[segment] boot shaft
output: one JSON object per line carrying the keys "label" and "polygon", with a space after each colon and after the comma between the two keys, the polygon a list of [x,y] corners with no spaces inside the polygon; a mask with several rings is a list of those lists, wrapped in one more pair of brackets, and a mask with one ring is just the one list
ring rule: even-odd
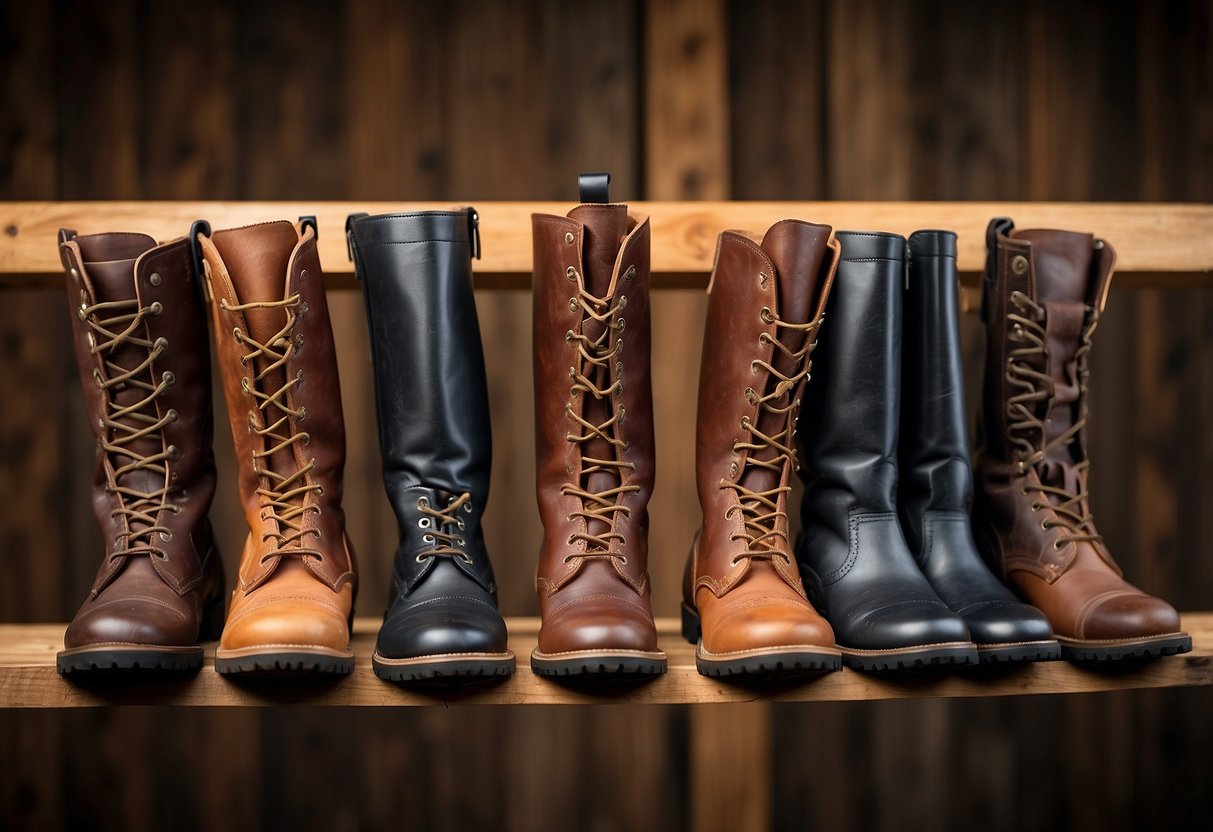
{"label": "boot shaft", "polygon": [[959,286],[956,265],[956,234],[946,231],[919,231],[908,237],[908,274],[905,286],[902,349],[902,394],[900,408],[898,501],[902,510],[902,528],[915,551],[921,551],[923,514],[928,511],[967,512],[973,492],[966,415],[959,324]]}
{"label": "boot shaft", "polygon": [[345,442],[337,367],[314,227],[280,221],[198,235],[212,311],[218,359],[237,456],[239,488],[252,535],[241,570],[241,585],[251,590],[269,577],[286,554],[302,554],[309,569],[334,588],[352,573],[352,557],[345,539],[341,505]]}
{"label": "boot shaft", "polygon": [[[650,236],[647,217],[629,214],[625,204],[583,204],[565,216],[533,216],[534,266],[534,363],[538,499],[546,536],[539,570],[557,586],[576,575],[585,562],[576,556],[602,548],[628,583],[638,588],[647,583],[647,505],[654,482],[654,458],[649,319]],[[582,513],[604,506],[579,494],[601,494],[622,488],[602,500],[627,509],[585,518]]]}
{"label": "boot shaft", "polygon": [[830,324],[823,328],[814,360],[817,371],[805,399],[801,428],[803,463],[806,473],[806,523],[816,514],[826,520],[844,521],[852,507],[871,512],[895,512],[897,442],[901,388],[901,355],[905,238],[890,234],[838,232],[842,256],[827,312]]}
{"label": "boot shaft", "polygon": [[472,258],[477,234],[474,210],[375,216],[355,215],[348,222],[350,247],[366,302],[385,483],[390,496],[403,488],[424,485],[455,493],[471,492],[476,511],[482,511],[487,500],[491,469],[492,441],[485,367],[472,281]]}
{"label": "boot shaft", "polygon": [[[734,571],[745,552],[772,550],[789,556],[771,561],[776,569],[791,565],[786,512],[787,493],[794,464],[794,436],[802,395],[811,367],[811,354],[833,282],[839,251],[828,226],[789,220],[774,225],[759,243],[738,232],[724,232],[720,237],[711,281],[702,356],[697,421],[697,486],[705,520],[697,571],[722,576]],[[794,567],[786,577],[800,590]]]}
{"label": "boot shaft", "polygon": [[109,555],[93,588],[96,593],[121,571],[124,553],[155,555],[154,568],[178,592],[198,580],[198,546],[210,545],[207,517],[215,486],[209,355],[202,295],[185,238],[160,245],[144,234],[110,233],[82,236],[65,229],[60,232],[60,255],[66,271],[73,339],[89,423],[98,444],[93,506]]}

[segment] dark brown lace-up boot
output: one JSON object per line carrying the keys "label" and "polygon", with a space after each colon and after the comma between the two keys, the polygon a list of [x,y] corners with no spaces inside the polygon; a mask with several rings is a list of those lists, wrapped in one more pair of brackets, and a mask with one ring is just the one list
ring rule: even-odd
{"label": "dark brown lace-up boot", "polygon": [[217,638],[223,615],[223,574],[208,517],[215,486],[209,352],[202,296],[185,238],[161,245],[143,234],[109,233],[78,237],[74,231],[60,231],[60,253],[66,271],[74,341],[87,412],[98,446],[93,505],[107,552],[89,595],[65,633],[65,648],[57,657],[60,673],[115,669],[183,670],[201,666],[203,654],[199,641]]}
{"label": "dark brown lace-up boot", "polygon": [[1013,588],[1047,615],[1067,659],[1083,661],[1164,655],[1190,651],[1191,643],[1173,607],[1127,583],[1095,526],[1088,495],[1089,460],[1085,439],[1088,376],[1087,361],[1095,329],[1106,301],[1115,258],[1111,245],[1088,234],[1048,230],[1015,230],[1010,219],[994,219],[986,235],[989,248],[983,305],[987,344],[981,432],[983,442],[977,461],[974,532],[988,562]]}
{"label": "dark brown lace-up boot", "polygon": [[667,656],[658,649],[647,572],[647,505],[653,488],[654,464],[648,294],[649,272],[649,225],[646,217],[630,215],[625,204],[607,204],[605,181],[592,199],[583,186],[582,203],[566,217],[534,215],[534,361],[537,432],[537,493],[544,533],[537,582],[543,624],[531,666],[539,674],[626,673],[664,673]]}

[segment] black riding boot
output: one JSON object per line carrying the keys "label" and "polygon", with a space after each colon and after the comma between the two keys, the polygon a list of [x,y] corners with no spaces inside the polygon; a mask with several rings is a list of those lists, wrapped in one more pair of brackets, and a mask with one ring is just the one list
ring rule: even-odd
{"label": "black riding boot", "polygon": [[973,483],[965,418],[963,378],[959,337],[955,233],[944,231],[919,231],[909,238],[910,265],[904,298],[905,323],[902,351],[902,388],[898,504],[903,533],[921,568],[939,597],[964,619],[982,662],[1046,660],[1060,658],[1060,647],[1043,612],[1019,601],[986,567],[975,548],[968,513]]}
{"label": "black riding boot", "polygon": [[491,464],[491,438],[485,371],[472,285],[471,257],[478,252],[477,216],[472,210],[371,216],[354,214],[347,222],[348,241],[366,301],[373,361],[379,430],[385,485],[400,527],[389,605],[372,660],[377,675],[397,681],[461,675],[507,675],[514,670],[514,657],[507,646],[506,626],[496,606],[496,588],[480,525],[487,499]]}
{"label": "black riding boot", "polygon": [[916,563],[901,532],[896,506],[898,414],[901,370],[900,358],[905,239],[897,235],[847,232],[836,234],[843,253],[814,359],[814,381],[808,386],[800,426],[806,488],[802,512],[804,529],[797,554],[810,597],[831,623],[845,664],[861,670],[887,670],[929,665],[974,663],[978,658],[963,620],[940,601]]}

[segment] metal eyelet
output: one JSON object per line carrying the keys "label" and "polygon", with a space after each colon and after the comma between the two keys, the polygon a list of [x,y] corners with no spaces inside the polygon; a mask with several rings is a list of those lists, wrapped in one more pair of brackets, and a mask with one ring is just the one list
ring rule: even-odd
{"label": "metal eyelet", "polygon": [[174,423],[179,420],[179,415],[177,409],[170,409],[166,415],[169,421]]}
{"label": "metal eyelet", "polygon": [[425,529],[430,527],[430,518],[426,517],[422,517],[416,522],[419,528]]}
{"label": "metal eyelet", "polygon": [[637,272],[637,268],[634,264],[628,267],[623,276],[624,281],[629,281],[633,279]]}
{"label": "metal eyelet", "polygon": [[569,266],[566,270],[566,278],[571,281],[575,280],[577,272],[574,266]]}
{"label": "metal eyelet", "polygon": [[417,502],[417,508],[420,509],[429,507],[429,500],[425,497],[420,497]]}
{"label": "metal eyelet", "polygon": [[1022,255],[1015,255],[1010,262],[1011,270],[1017,275],[1022,275],[1028,271],[1028,259]]}
{"label": "metal eyelet", "polygon": [[627,297],[620,295],[619,306],[621,310],[626,308],[627,304]]}
{"label": "metal eyelet", "polygon": [[760,272],[758,275],[758,283],[760,287],[764,287],[768,278],[765,272]]}
{"label": "metal eyelet", "polygon": [[170,444],[166,451],[167,457],[171,460],[176,461],[180,455],[179,450],[176,445]]}
{"label": "metal eyelet", "polygon": [[570,298],[568,306],[571,311],[576,311],[578,305],[576,298]]}
{"label": "metal eyelet", "polygon": [[308,413],[306,406],[300,408],[299,415],[297,418],[297,421],[302,421],[307,419]]}
{"label": "metal eyelet", "polygon": [[150,310],[151,314],[155,316],[159,316],[163,311],[163,304],[159,301],[155,301],[150,305]]}
{"label": "metal eyelet", "polygon": [[466,526],[465,521],[461,518],[457,518],[456,523],[458,529],[464,530]]}
{"label": "metal eyelet", "polygon": [[425,562],[428,558],[422,553],[418,553],[415,557],[415,561],[420,564]]}
{"label": "metal eyelet", "polygon": [[616,326],[617,330],[621,332],[625,329],[626,325],[626,319],[620,316],[617,320],[617,324]]}
{"label": "metal eyelet", "polygon": [[104,382],[103,378],[99,370],[95,369],[93,371],[93,378],[98,388],[100,388],[103,386]]}
{"label": "metal eyelet", "polygon": [[319,496],[323,496],[325,494],[325,490],[323,485],[318,485],[317,488],[317,493]]}
{"label": "metal eyelet", "polygon": [[[1052,545],[1054,550],[1060,550],[1061,546],[1060,541],[1058,540],[1054,540]],[[1050,570],[1051,572],[1055,570]]]}
{"label": "metal eyelet", "polygon": [[162,374],[162,379],[165,384],[170,386],[175,384],[176,378],[174,373],[170,371],[167,371]]}
{"label": "metal eyelet", "polygon": [[774,316],[769,307],[764,306],[760,312],[760,317],[763,322],[769,324],[774,323]]}
{"label": "metal eyelet", "polygon": [[617,419],[617,423],[621,424],[625,421],[626,413],[625,407],[622,405],[620,405],[617,410],[618,414]]}
{"label": "metal eyelet", "polygon": [[153,349],[162,352],[168,349],[169,345],[168,339],[162,336],[157,338],[153,345]]}
{"label": "metal eyelet", "polygon": [[566,232],[564,239],[566,245],[570,245],[574,242],[575,238],[573,232]]}
{"label": "metal eyelet", "polygon": [[1048,531],[1050,527],[1048,523],[1047,519],[1041,521],[1040,527],[1042,531]]}
{"label": "metal eyelet", "polygon": [[735,477],[738,471],[738,463],[734,462],[730,464],[729,471],[729,477]]}
{"label": "metal eyelet", "polygon": [[422,536],[423,542],[430,543],[434,543],[436,538],[431,534],[426,534]]}
{"label": "metal eyelet", "polygon": [[302,269],[299,276],[301,280],[307,278],[308,274],[308,272],[306,269]]}
{"label": "metal eyelet", "polygon": [[301,351],[304,345],[304,336],[302,333],[296,334],[295,343],[296,352]]}
{"label": "metal eyelet", "polygon": [[162,279],[160,273],[154,272],[148,277],[149,283],[153,286],[160,286]]}
{"label": "metal eyelet", "polygon": [[565,338],[566,342],[571,343],[575,337],[575,333],[571,329],[566,332]]}

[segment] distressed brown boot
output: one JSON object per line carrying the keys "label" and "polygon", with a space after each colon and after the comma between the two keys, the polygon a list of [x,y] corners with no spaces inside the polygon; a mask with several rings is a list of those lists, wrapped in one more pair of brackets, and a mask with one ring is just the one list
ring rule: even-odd
{"label": "distressed brown boot", "polygon": [[829,227],[789,219],[772,226],[760,243],[738,232],[724,232],[720,238],[709,293],[699,392],[696,465],[698,491],[704,515],[701,529],[695,535],[684,579],[683,635],[697,646],[696,665],[703,675],[772,674],[840,670],[841,658],[831,627],[808,602],[788,539],[787,497],[795,461],[795,429],[802,393],[811,369],[811,356],[837,266],[840,251]]}
{"label": "distressed brown boot", "polygon": [[195,236],[205,263],[219,364],[239,468],[239,488],[250,532],[243,549],[238,581],[215,660],[219,673],[290,671],[349,673],[354,665],[349,639],[356,580],[353,550],[346,536],[341,504],[345,441],[337,367],[313,223],[279,221]]}
{"label": "distressed brown boot", "polygon": [[144,234],[108,233],[80,237],[72,230],[60,230],[60,253],[66,272],[74,342],[87,412],[98,446],[92,500],[107,552],[89,595],[66,631],[64,649],[56,657],[59,673],[114,669],[184,670],[200,667],[204,655],[199,641],[217,638],[223,615],[223,573],[208,517],[215,486],[209,352],[202,295],[185,238],[161,245]]}
{"label": "distressed brown boot", "polygon": [[534,672],[544,675],[598,673],[656,674],[666,671],[666,655],[658,649],[647,570],[647,506],[655,479],[648,298],[650,242],[648,218],[629,214],[626,204],[607,204],[606,182],[592,190],[583,176],[582,203],[566,216],[533,215],[534,269],[534,361],[538,500],[544,533],[536,580],[543,622],[531,661]]}
{"label": "distressed brown boot", "polygon": [[1096,528],[1089,503],[1086,437],[1088,361],[1094,331],[1106,301],[1115,258],[1113,247],[1089,234],[1049,230],[1016,230],[1010,219],[993,219],[987,232],[988,260],[982,299],[987,341],[981,432],[982,444],[977,460],[974,532],[988,562],[1016,591],[1046,614],[1067,658],[1076,661],[1119,659],[1183,653],[1191,650],[1191,638],[1180,630],[1179,617],[1173,607],[1127,583]]}

